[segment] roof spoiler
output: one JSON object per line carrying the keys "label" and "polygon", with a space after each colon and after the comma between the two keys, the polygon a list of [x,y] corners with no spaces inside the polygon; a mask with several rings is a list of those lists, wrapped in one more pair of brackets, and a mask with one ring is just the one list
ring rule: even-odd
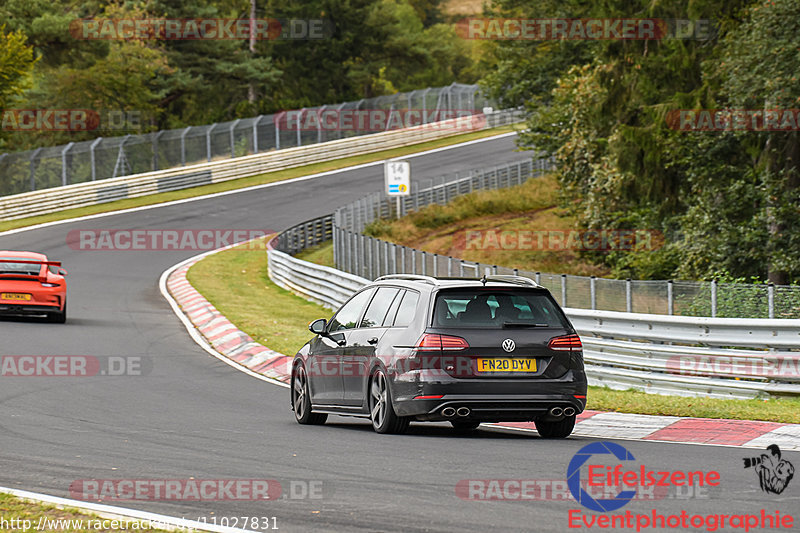
{"label": "roof spoiler", "polygon": [[[0,259],[0,263],[18,263],[39,265],[61,267],[62,263],[59,261],[40,261],[29,259],[22,258],[18,260],[16,259]],[[39,280],[42,281],[46,280],[46,270],[43,276],[41,272],[38,276]]]}

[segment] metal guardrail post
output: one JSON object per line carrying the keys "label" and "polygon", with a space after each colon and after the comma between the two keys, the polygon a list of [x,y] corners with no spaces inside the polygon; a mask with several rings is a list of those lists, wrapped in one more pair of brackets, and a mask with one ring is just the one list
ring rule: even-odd
{"label": "metal guardrail post", "polygon": [[427,111],[427,96],[428,92],[432,89],[429,87],[424,90],[423,89],[422,101],[423,123],[423,124],[427,124],[428,120]]}
{"label": "metal guardrail post", "polygon": [[[96,167],[96,157],[95,150],[97,146],[103,139],[103,137],[99,137],[92,142],[90,146],[90,161],[91,181],[95,181],[97,176]],[[157,164],[157,156],[154,155],[154,164]],[[157,151],[154,151],[154,154],[157,154]]]}
{"label": "metal guardrail post", "polygon": [[464,268],[465,262],[462,258],[459,263],[459,277],[463,277],[464,275]]}
{"label": "metal guardrail post", "polygon": [[324,112],[327,105],[323,105],[317,112],[317,143],[322,143],[322,115]]}
{"label": "metal guardrail post", "polygon": [[674,311],[674,307],[673,284],[673,280],[667,280],[667,300],[668,304],[667,313],[669,315],[673,315]]}
{"label": "metal guardrail post", "polygon": [[70,149],[74,146],[75,142],[70,142],[63,148],[61,152],[62,172],[62,186],[66,186],[69,182],[69,175],[67,161],[67,155]]}
{"label": "metal guardrail post", "polygon": [[406,273],[407,269],[406,268],[406,249],[405,245],[400,247],[401,253],[401,269],[399,273]]}
{"label": "metal guardrail post", "polygon": [[717,281],[712,279],[711,284],[711,314],[712,318],[716,317],[717,311]]}
{"label": "metal guardrail post", "polygon": [[593,311],[597,309],[596,300],[596,276],[590,276],[590,307]]}
{"label": "metal guardrail post", "polygon": [[234,132],[236,127],[241,121],[241,119],[236,119],[232,124],[229,131],[230,135],[230,142],[231,158],[236,158],[235,151],[235,136]]}
{"label": "metal guardrail post", "polygon": [[422,275],[427,275],[427,258],[425,250],[421,251],[421,261],[422,261],[421,265]]}
{"label": "metal guardrail post", "polygon": [[438,276],[438,254],[434,252],[433,257],[433,274],[431,274],[435,277]]}
{"label": "metal guardrail post", "polygon": [[538,272],[538,270],[535,274],[535,282],[538,284],[536,285],[541,285],[541,272]]}
{"label": "metal guardrail post", "polygon": [[497,275],[498,273],[498,267],[497,265],[493,265],[492,267],[493,275]]}
{"label": "metal guardrail post", "polygon": [[398,273],[397,266],[397,246],[394,242],[390,245],[392,246],[391,259],[391,269],[390,273],[392,274],[396,274]]}
{"label": "metal guardrail post", "polygon": [[412,248],[411,249],[411,273],[413,274],[417,274],[416,259],[416,249]]}
{"label": "metal guardrail post", "polygon": [[774,317],[774,299],[775,287],[773,283],[769,281],[768,288],[768,318],[773,319]]}
{"label": "metal guardrail post", "polygon": [[632,282],[631,278],[626,278],[626,310],[629,314],[632,312]]}
{"label": "metal guardrail post", "polygon": [[560,305],[563,307],[567,307],[567,278],[566,274],[561,274],[561,300]]}

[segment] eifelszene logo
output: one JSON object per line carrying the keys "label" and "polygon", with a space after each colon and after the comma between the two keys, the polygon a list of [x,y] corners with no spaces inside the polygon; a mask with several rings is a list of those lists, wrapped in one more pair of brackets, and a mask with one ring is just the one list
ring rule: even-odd
{"label": "eifelszene logo", "polygon": [[778,445],[773,444],[765,448],[771,453],[767,454],[763,454],[759,457],[744,458],[744,468],[753,468],[758,476],[761,489],[765,492],[776,494],[781,494],[785,489],[793,477],[794,473],[794,468],[792,464],[781,457],[781,452]]}

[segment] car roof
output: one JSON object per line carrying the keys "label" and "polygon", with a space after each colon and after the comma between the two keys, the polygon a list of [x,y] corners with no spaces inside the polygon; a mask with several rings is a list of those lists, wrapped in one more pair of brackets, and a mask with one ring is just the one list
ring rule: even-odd
{"label": "car roof", "polygon": [[25,251],[0,251],[0,258],[12,258],[29,259],[37,261],[46,261],[47,257],[43,254],[35,252]]}
{"label": "car roof", "polygon": [[517,276],[490,275],[483,278],[453,277],[437,277],[420,275],[400,274],[379,277],[375,281],[376,283],[397,284],[398,282],[418,287],[437,288],[442,288],[497,287],[521,287],[535,289],[542,289],[542,287],[529,278]]}

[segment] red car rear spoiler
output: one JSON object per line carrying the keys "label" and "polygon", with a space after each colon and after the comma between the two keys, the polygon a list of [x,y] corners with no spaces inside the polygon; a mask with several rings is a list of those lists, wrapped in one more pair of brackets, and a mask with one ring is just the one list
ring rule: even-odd
{"label": "red car rear spoiler", "polygon": [[[20,259],[0,259],[0,263],[17,263],[30,264],[50,266],[61,267],[62,263],[59,261],[40,261],[29,259],[22,258]],[[46,279],[46,272],[45,276],[39,275],[40,280]]]}

